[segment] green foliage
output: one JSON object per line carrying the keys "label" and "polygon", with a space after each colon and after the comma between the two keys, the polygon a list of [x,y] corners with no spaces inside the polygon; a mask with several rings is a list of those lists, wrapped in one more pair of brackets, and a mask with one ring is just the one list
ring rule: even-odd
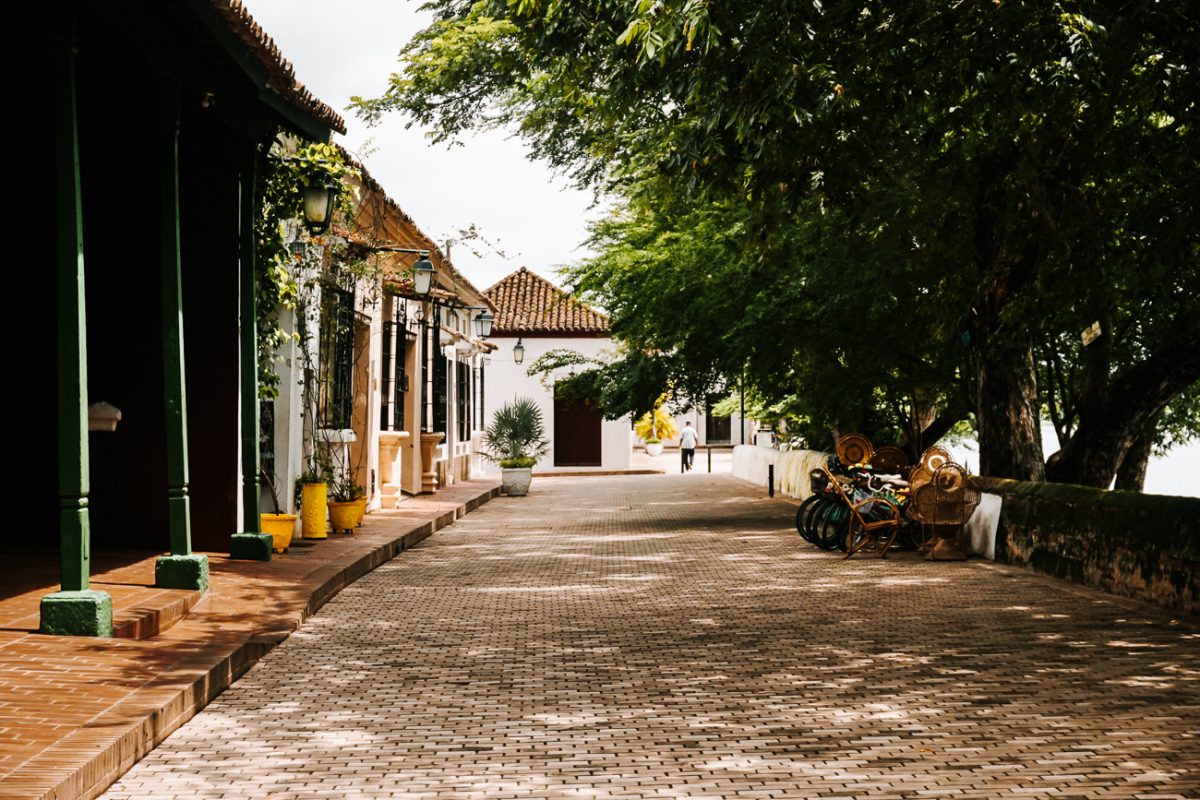
{"label": "green foliage", "polygon": [[538,459],[533,457],[512,457],[500,459],[498,463],[501,468],[508,469],[523,469],[530,468],[536,465]]}
{"label": "green foliage", "polygon": [[673,418],[661,404],[652,411],[648,412],[636,421],[633,432],[648,443],[658,442],[664,439],[671,439],[679,434]]}
{"label": "green foliage", "polygon": [[300,299],[300,273],[302,256],[292,254],[288,249],[285,235],[287,222],[303,218],[303,186],[308,185],[337,186],[336,205],[343,217],[350,215],[352,194],[345,180],[358,172],[347,162],[340,148],[322,143],[309,143],[298,146],[294,153],[288,153],[278,143],[266,154],[260,201],[260,213],[256,220],[257,309],[259,384],[259,397],[267,399],[277,396],[280,377],[277,370],[278,350],[294,336],[282,327],[277,313],[279,309],[295,309]]}
{"label": "green foliage", "polygon": [[[1069,449],[1062,477],[1105,485],[1125,443],[1145,425],[1193,427],[1184,396],[1200,381],[1200,316],[1191,308],[1200,283],[1200,134],[1195,99],[1200,96],[1200,10],[1188,4],[1152,2],[945,3],[940,0],[892,0],[863,4],[597,0],[584,5],[536,0],[432,0],[435,21],[401,52],[402,69],[381,99],[357,101],[368,118],[399,109],[446,140],[479,126],[515,125],[538,156],[586,184],[616,192],[624,204],[594,231],[595,256],[573,272],[575,287],[608,309],[626,355],[577,377],[613,402],[645,412],[665,387],[685,401],[744,382],[770,405],[782,402],[817,428],[855,430],[889,441],[888,431],[915,442],[975,414],[986,454],[1029,432],[1019,408],[1052,408]],[[1106,335],[1085,349],[1078,335],[1095,321]]]}
{"label": "green foliage", "polygon": [[534,463],[549,451],[549,441],[546,437],[542,413],[536,402],[527,398],[518,398],[497,409],[490,424],[483,432],[482,443],[482,455],[490,460],[503,466],[503,461],[515,459],[530,460]]}
{"label": "green foliage", "polygon": [[329,498],[336,502],[351,502],[365,496],[366,488],[354,482],[349,470],[343,470],[341,475],[330,484]]}

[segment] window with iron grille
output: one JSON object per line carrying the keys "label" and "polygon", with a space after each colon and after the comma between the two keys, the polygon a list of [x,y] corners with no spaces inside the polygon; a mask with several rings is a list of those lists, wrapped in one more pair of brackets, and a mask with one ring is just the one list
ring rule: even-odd
{"label": "window with iron grille", "polygon": [[431,352],[429,332],[431,327],[423,318],[418,329],[421,341],[420,366],[421,394],[420,398],[421,414],[421,432],[430,432],[431,378],[431,369],[430,364]]}
{"label": "window with iron grille", "polygon": [[408,379],[405,367],[407,354],[407,323],[406,306],[401,298],[385,298],[381,368],[381,409],[380,430],[404,431],[405,425],[405,398],[408,387]]}
{"label": "window with iron grille", "polygon": [[431,327],[431,345],[430,350],[433,361],[432,377],[433,387],[432,397],[433,404],[432,411],[433,431],[449,434],[448,423],[448,406],[450,391],[450,378],[447,360],[444,356],[440,343],[440,329],[436,324]]}
{"label": "window with iron grille", "polygon": [[471,369],[468,363],[456,360],[455,365],[457,377],[457,392],[458,432],[460,441],[468,441],[472,433],[473,412],[471,400]]}
{"label": "window with iron grille", "polygon": [[354,316],[355,298],[352,282],[338,286],[328,285],[322,286],[321,299],[322,306],[319,357],[320,373],[319,420],[322,427],[341,429],[350,428],[353,399],[353,382]]}

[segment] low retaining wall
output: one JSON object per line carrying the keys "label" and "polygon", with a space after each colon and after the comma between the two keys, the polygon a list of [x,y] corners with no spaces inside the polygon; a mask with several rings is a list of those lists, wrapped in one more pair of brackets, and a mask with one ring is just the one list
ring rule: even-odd
{"label": "low retaining wall", "polygon": [[[1021,482],[977,476],[983,500],[965,528],[964,543],[972,555],[1027,568],[1059,578],[1190,614],[1200,614],[1200,498],[1177,497],[1095,489],[1064,484]],[[741,445],[734,448],[733,476],[766,489],[769,466],[775,465],[776,492],[802,500],[810,495],[809,471],[819,466],[827,455],[807,450],[782,451],[767,447]]]}
{"label": "low retaining wall", "polygon": [[986,493],[998,495],[1002,500],[995,537],[995,559],[1167,608],[1194,614],[1200,613],[1200,498],[1172,497],[1050,483],[1027,483],[989,478],[977,478]]}
{"label": "low retaining wall", "polygon": [[750,445],[739,445],[733,448],[733,461],[732,474],[736,477],[765,488],[768,482],[769,466],[775,465],[775,485],[776,491],[787,496],[803,500],[811,495],[809,471],[819,468],[830,454],[807,450],[780,450],[770,447]]}

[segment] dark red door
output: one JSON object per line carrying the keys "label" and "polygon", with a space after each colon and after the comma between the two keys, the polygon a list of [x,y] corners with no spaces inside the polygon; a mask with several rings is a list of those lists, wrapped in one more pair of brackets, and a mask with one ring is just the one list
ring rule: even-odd
{"label": "dark red door", "polygon": [[591,403],[577,404],[569,404],[556,394],[554,409],[554,466],[601,466],[601,430],[602,416],[593,408]]}

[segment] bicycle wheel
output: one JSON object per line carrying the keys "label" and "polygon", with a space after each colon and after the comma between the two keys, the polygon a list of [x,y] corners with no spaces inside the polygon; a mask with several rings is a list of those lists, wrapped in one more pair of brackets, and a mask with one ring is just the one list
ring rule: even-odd
{"label": "bicycle wheel", "polygon": [[828,498],[818,494],[816,501],[807,510],[803,521],[805,532],[805,538],[815,546],[822,547],[822,540],[818,530],[818,525],[828,506]]}
{"label": "bicycle wheel", "polygon": [[807,515],[806,524],[807,539],[813,544],[821,549],[825,549],[822,531],[823,520],[830,506],[828,499],[822,496],[813,505]]}
{"label": "bicycle wheel", "polygon": [[813,522],[812,526],[814,542],[820,548],[826,550],[832,550],[839,547],[839,530],[843,522],[843,513],[844,505],[838,500],[823,498],[824,501],[813,515]]}
{"label": "bicycle wheel", "polygon": [[833,549],[846,550],[846,536],[852,516],[845,503],[839,501],[830,511],[826,518],[826,525],[823,533],[828,537],[826,549]]}
{"label": "bicycle wheel", "polygon": [[808,498],[797,508],[796,517],[796,527],[799,535],[811,544],[816,544],[809,529],[809,519],[816,505],[822,499],[817,495],[813,495]]}

